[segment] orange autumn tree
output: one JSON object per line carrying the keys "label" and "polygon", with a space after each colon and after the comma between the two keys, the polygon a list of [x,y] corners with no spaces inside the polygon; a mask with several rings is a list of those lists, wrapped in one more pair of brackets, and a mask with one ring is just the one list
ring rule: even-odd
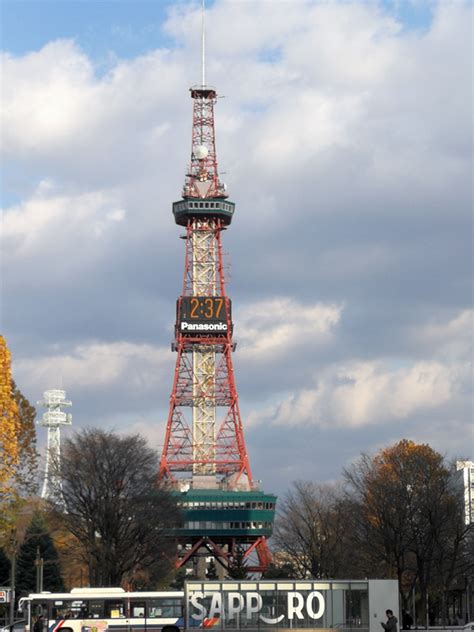
{"label": "orange autumn tree", "polygon": [[0,508],[12,501],[15,495],[14,487],[12,482],[19,462],[19,455],[20,451],[18,439],[20,422],[18,405],[14,398],[11,371],[11,356],[4,337],[0,335],[0,460]]}

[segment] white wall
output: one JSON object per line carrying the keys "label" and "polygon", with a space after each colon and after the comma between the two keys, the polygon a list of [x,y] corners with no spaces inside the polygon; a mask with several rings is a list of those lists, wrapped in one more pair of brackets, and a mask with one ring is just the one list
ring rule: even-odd
{"label": "white wall", "polygon": [[399,601],[398,580],[369,580],[369,632],[384,632],[381,623],[386,621],[385,611],[390,608],[399,621],[399,630],[400,628],[400,616]]}

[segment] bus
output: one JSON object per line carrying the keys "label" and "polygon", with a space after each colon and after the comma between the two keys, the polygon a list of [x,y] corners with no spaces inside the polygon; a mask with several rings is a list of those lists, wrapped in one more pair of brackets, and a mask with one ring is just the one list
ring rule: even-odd
{"label": "bus", "polygon": [[[184,592],[127,592],[121,588],[75,588],[69,593],[50,593],[44,592],[30,595],[20,600],[20,606],[26,619],[25,632],[60,632],[182,632],[184,625],[184,614],[183,610]],[[34,626],[39,619],[41,625]]]}

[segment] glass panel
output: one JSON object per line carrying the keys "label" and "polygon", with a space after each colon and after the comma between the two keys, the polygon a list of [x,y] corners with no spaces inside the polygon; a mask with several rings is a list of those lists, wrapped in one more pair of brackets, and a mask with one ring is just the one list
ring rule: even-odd
{"label": "glass panel", "polygon": [[[345,627],[345,596],[346,591],[342,589],[335,589],[333,584],[332,597],[332,627],[342,628]],[[341,584],[336,584],[339,586]]]}
{"label": "glass panel", "polygon": [[77,618],[87,618],[88,614],[88,609],[87,602],[83,600],[79,600],[55,600],[51,610],[51,618],[56,619],[62,618],[66,619]]}
{"label": "glass panel", "polygon": [[130,617],[133,618],[144,618],[145,616],[145,604],[144,600],[139,602],[131,602],[130,609]]}
{"label": "glass panel", "polygon": [[152,619],[165,618],[178,618],[182,616],[182,602],[180,598],[153,598],[148,600],[147,604],[148,610],[148,618]]}
{"label": "glass panel", "polygon": [[99,600],[90,600],[89,603],[89,617],[92,618],[102,618],[104,615],[103,601]]}
{"label": "glass panel", "polygon": [[124,602],[121,600],[105,600],[105,618],[125,618],[125,611]]}

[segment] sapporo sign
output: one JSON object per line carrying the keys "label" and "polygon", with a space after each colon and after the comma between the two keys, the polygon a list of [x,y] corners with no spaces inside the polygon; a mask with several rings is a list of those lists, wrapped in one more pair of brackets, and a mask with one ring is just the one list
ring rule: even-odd
{"label": "sapporo sign", "polygon": [[207,619],[232,619],[238,616],[250,620],[256,617],[264,623],[270,625],[281,623],[285,618],[290,621],[297,619],[311,619],[316,620],[323,617],[325,610],[325,602],[323,594],[317,590],[303,594],[296,591],[290,591],[286,593],[286,612],[274,618],[268,617],[262,614],[263,604],[262,596],[257,592],[248,591],[244,593],[234,592],[223,593],[219,592],[208,593],[196,591],[192,593],[189,598],[190,605],[192,606],[190,616],[196,621],[203,621]]}
{"label": "sapporo sign", "polygon": [[11,589],[8,587],[0,587],[0,603],[10,603],[11,599]]}

